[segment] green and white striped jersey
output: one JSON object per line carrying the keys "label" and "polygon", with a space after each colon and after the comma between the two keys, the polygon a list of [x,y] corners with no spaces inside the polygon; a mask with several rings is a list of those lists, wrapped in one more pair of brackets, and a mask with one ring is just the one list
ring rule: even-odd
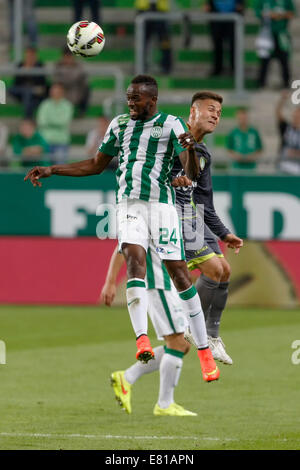
{"label": "green and white striped jersey", "polygon": [[147,253],[146,260],[147,265],[146,276],[146,281],[147,289],[158,289],[170,291],[171,290],[177,291],[171,279],[163,262],[159,256],[154,245],[150,243]]}
{"label": "green and white striped jersey", "polygon": [[173,166],[175,156],[181,153],[184,149],[178,141],[178,136],[188,130],[182,118],[159,112],[149,119],[144,121],[130,119],[129,114],[119,115],[111,121],[99,150],[107,155],[118,156],[119,162],[116,174],[117,180],[116,195],[117,203],[126,198],[171,204],[175,202],[175,195],[170,183],[171,177],[170,173]]}

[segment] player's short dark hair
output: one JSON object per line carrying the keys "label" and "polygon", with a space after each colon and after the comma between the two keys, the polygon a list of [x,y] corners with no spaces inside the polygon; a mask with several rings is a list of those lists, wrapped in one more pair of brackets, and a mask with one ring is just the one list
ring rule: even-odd
{"label": "player's short dark hair", "polygon": [[195,101],[200,100],[202,100],[211,99],[220,103],[221,105],[223,102],[223,97],[220,95],[214,92],[208,91],[202,91],[195,93],[192,98],[191,105],[193,105]]}
{"label": "player's short dark hair", "polygon": [[149,92],[151,88],[151,94],[155,95],[156,97],[158,94],[158,86],[157,82],[155,78],[149,75],[141,75],[143,74],[135,76],[131,81],[131,84],[143,84],[147,87],[149,87]]}

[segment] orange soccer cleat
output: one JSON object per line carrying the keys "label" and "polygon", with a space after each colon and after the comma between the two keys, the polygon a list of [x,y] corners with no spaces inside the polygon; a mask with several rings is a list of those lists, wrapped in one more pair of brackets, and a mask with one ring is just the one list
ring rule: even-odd
{"label": "orange soccer cleat", "polygon": [[198,356],[200,360],[201,367],[203,378],[206,382],[210,382],[216,380],[218,380],[220,373],[220,372],[215,362],[210,349],[206,348],[207,349],[198,350]]}
{"label": "orange soccer cleat", "polygon": [[154,353],[151,346],[150,341],[147,335],[143,334],[143,335],[139,336],[136,341],[138,351],[137,351],[136,355],[136,359],[146,364],[149,360],[154,359]]}

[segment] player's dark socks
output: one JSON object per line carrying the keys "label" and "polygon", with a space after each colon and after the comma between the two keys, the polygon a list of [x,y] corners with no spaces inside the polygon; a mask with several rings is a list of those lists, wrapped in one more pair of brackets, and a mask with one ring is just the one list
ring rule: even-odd
{"label": "player's dark socks", "polygon": [[209,314],[215,293],[219,287],[219,283],[213,280],[202,274],[197,280],[195,286],[200,297],[201,303],[205,318],[206,322],[209,316]]}
{"label": "player's dark socks", "polygon": [[215,292],[207,319],[206,320],[207,333],[209,336],[218,337],[219,335],[219,329],[220,325],[221,317],[226,305],[228,294],[228,290],[229,282],[220,283],[218,287]]}

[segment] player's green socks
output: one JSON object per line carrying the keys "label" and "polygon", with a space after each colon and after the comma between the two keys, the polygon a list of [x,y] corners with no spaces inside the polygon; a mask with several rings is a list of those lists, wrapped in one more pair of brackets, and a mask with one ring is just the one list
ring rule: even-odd
{"label": "player's green socks", "polygon": [[183,307],[185,312],[187,312],[189,325],[190,327],[191,333],[198,348],[206,348],[208,345],[206,328],[204,314],[201,305],[200,299],[195,287],[193,285],[186,290],[178,293],[180,297],[183,301]]}
{"label": "player's green socks", "polygon": [[135,332],[136,337],[140,337],[143,333],[147,335],[148,325],[147,311],[148,307],[148,299],[145,281],[142,279],[133,278],[133,279],[128,280],[127,285],[126,295],[127,299],[127,305],[132,325]]}
{"label": "player's green socks", "polygon": [[165,353],[162,358],[160,364],[160,382],[158,404],[159,408],[168,408],[174,401],[174,388],[178,383],[182,367],[184,353],[176,350],[165,347]]}
{"label": "player's green socks", "polygon": [[228,282],[220,283],[218,287],[215,292],[212,302],[206,321],[207,332],[209,336],[215,337],[219,337],[219,329],[220,325],[221,317],[226,305],[228,294],[229,281]]}
{"label": "player's green socks", "polygon": [[219,286],[219,282],[213,280],[206,276],[202,274],[197,280],[195,286],[200,297],[203,310],[206,321],[207,321],[213,300]]}
{"label": "player's green socks", "polygon": [[155,355],[155,359],[148,362],[146,364],[138,361],[126,370],[124,376],[128,383],[133,384],[143,375],[153,372],[159,369],[161,360],[164,354],[164,346],[159,346],[153,349]]}

